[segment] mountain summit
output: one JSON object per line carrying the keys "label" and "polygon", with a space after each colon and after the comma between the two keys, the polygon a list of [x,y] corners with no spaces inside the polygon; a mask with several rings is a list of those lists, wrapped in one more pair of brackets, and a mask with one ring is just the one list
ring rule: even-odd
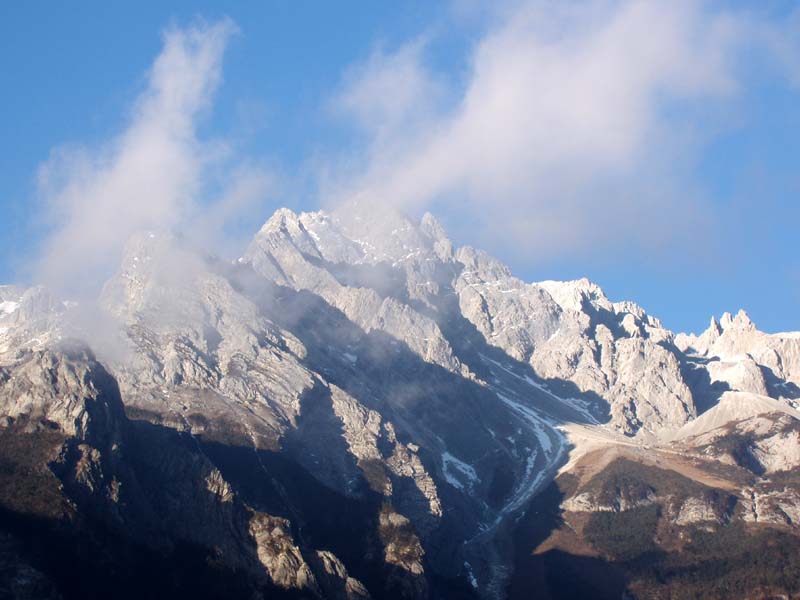
{"label": "mountain summit", "polygon": [[259,230],[241,257],[231,263],[208,257],[167,232],[143,232],[129,240],[117,273],[105,284],[95,308],[62,301],[42,287],[0,286],[1,589],[14,589],[15,597],[144,596],[367,598],[526,597],[533,589],[556,599],[583,590],[594,597],[644,594],[659,582],[677,596],[714,594],[713,585],[682,562],[704,542],[737,593],[793,592],[791,577],[755,575],[747,582],[735,578],[746,558],[714,542],[739,536],[790,571],[798,559],[775,554],[771,539],[800,548],[800,461],[800,333],[760,333],[744,311],[715,320],[702,335],[674,334],[634,302],[613,302],[590,280],[522,282],[500,261],[472,247],[456,248],[430,213],[418,222],[384,208],[352,205],[333,213],[278,210]]}

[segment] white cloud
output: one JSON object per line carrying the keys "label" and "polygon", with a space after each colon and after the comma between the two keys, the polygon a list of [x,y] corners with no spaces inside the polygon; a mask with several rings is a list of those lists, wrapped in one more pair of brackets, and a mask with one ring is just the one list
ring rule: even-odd
{"label": "white cloud", "polygon": [[[392,54],[377,53],[360,69],[350,70],[345,104],[361,127],[371,127],[375,137],[364,153],[365,169],[354,177],[343,177],[331,193],[334,203],[355,198],[371,202],[387,202],[412,211],[435,204],[457,222],[461,212],[471,224],[483,226],[495,242],[523,250],[531,260],[573,253],[596,254],[602,245],[620,245],[656,249],[699,234],[712,223],[691,178],[692,160],[719,125],[715,111],[730,104],[742,85],[740,60],[743,50],[766,39],[783,48],[771,27],[755,24],[744,15],[692,0],[642,1],[589,0],[559,3],[533,1],[506,5],[489,31],[474,47],[469,80],[460,97],[447,110],[431,111],[425,101],[430,91],[444,85],[426,65],[424,48],[415,45]],[[413,117],[414,106],[423,106],[427,116],[416,123]],[[385,129],[400,113],[402,126]]]}
{"label": "white cloud", "polygon": [[[51,158],[40,168],[39,179],[46,219],[51,229],[36,269],[37,279],[68,295],[91,295],[119,263],[122,247],[132,233],[147,229],[195,228],[204,236],[220,233],[227,218],[264,191],[265,175],[256,168],[237,166],[231,148],[223,140],[203,141],[197,137],[198,120],[210,109],[214,94],[221,80],[222,58],[229,39],[237,29],[230,19],[211,24],[203,22],[184,29],[170,29],[163,34],[163,49],[147,74],[146,87],[134,104],[127,127],[119,136],[100,147],[88,148],[64,147],[53,152]],[[232,169],[225,181],[210,181],[210,175],[224,168]]]}
{"label": "white cloud", "polygon": [[[781,26],[695,1],[586,0],[555,3],[536,0],[504,4],[498,10],[470,7],[468,1],[458,6],[463,14],[474,12],[488,27],[472,48],[467,73],[442,73],[426,61],[433,33],[416,38],[393,52],[381,48],[347,71],[331,105],[367,137],[361,149],[346,148],[339,163],[325,164],[324,194],[334,203],[357,198],[415,211],[432,207],[452,224],[472,229],[462,237],[528,263],[560,256],[595,257],[633,248],[649,251],[674,248],[679,241],[701,253],[713,230],[710,212],[697,189],[691,168],[704,143],[724,122],[725,112],[747,82],[740,55],[756,47],[789,77],[798,75],[797,18]],[[263,198],[272,181],[262,168],[241,159],[227,140],[203,140],[196,131],[221,81],[222,57],[236,25],[227,20],[166,31],[163,49],[148,73],[144,90],[133,106],[126,128],[102,147],[61,147],[40,170],[44,217],[50,227],[34,276],[70,297],[85,288],[90,296],[118,265],[121,249],[130,234],[141,229],[180,229],[224,249],[230,247],[230,230]]]}
{"label": "white cloud", "polygon": [[398,135],[410,127],[420,128],[431,118],[443,92],[443,86],[423,64],[423,55],[426,44],[426,39],[417,39],[403,46],[395,52],[389,54],[382,49],[376,50],[365,63],[352,66],[345,75],[341,93],[334,99],[333,106],[337,111],[353,116],[358,126],[371,134],[377,143],[383,141],[394,143]]}

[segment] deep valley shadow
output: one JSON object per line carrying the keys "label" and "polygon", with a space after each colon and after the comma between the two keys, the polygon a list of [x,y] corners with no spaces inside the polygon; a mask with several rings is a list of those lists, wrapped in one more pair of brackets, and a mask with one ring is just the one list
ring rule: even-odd
{"label": "deep valley shadow", "polygon": [[590,598],[594,600],[621,600],[626,589],[625,576],[618,567],[602,559],[591,556],[572,554],[559,549],[550,549],[540,553],[533,553],[549,536],[563,524],[559,506],[565,495],[554,480],[533,499],[524,515],[519,521],[514,534],[515,553],[513,574],[508,587],[508,598],[512,600],[582,600]]}

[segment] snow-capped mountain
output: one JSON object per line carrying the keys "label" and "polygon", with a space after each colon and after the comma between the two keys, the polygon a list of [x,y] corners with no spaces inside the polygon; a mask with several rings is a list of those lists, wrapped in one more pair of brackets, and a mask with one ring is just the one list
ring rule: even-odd
{"label": "snow-capped mountain", "polygon": [[[524,283],[490,255],[469,247],[455,248],[433,215],[418,222],[382,208],[351,205],[331,214],[278,211],[260,228],[242,257],[231,263],[208,257],[179,237],[162,231],[143,232],[128,241],[119,270],[104,286],[96,308],[59,300],[43,288],[0,287],[0,404],[4,522],[0,540],[11,558],[5,577],[30,597],[120,592],[146,596],[148,587],[120,565],[161,565],[152,581],[166,595],[184,585],[182,577],[203,577],[196,594],[290,594],[321,598],[524,597],[531,558],[519,549],[604,556],[609,564],[630,559],[611,547],[597,520],[657,508],[657,551],[678,553],[697,528],[781,526],[781,535],[798,535],[800,492],[791,476],[800,464],[800,333],[764,334],[743,313],[723,316],[699,336],[673,333],[634,302],[613,302],[590,280]],[[47,549],[32,543],[27,531],[35,517],[57,543],[81,548],[65,560],[69,571],[84,574],[100,552],[113,573],[96,581],[66,576]],[[544,500],[566,520],[541,537],[523,537]],[[625,571],[631,594],[650,585],[646,576]]]}

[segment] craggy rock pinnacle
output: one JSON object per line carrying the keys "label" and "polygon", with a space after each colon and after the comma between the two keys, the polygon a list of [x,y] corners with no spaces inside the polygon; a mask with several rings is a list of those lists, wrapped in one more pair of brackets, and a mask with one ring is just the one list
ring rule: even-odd
{"label": "craggy rock pinnacle", "polygon": [[[241,258],[229,263],[206,255],[179,236],[161,231],[142,232],[128,240],[119,269],[104,287],[96,306],[63,301],[41,287],[0,286],[0,440],[2,444],[0,550],[0,591],[19,588],[27,572],[31,588],[56,597],[102,596],[120,588],[133,597],[190,588],[200,597],[232,597],[393,598],[503,597],[513,570],[509,531],[559,473],[578,473],[580,482],[553,505],[582,524],[594,514],[627,515],[658,508],[665,528],[720,527],[739,522],[797,524],[796,489],[772,482],[800,465],[795,417],[800,394],[800,335],[761,333],[743,311],[714,320],[702,335],[674,334],[634,302],[614,302],[587,279],[525,283],[502,263],[479,249],[454,247],[441,224],[428,213],[419,222],[382,207],[353,203],[331,213],[278,210],[256,234]],[[687,487],[680,496],[643,472],[610,491],[618,463],[611,454],[587,467],[584,458],[608,446],[675,452],[750,473],[727,488]],[[109,575],[93,579],[70,577],[68,571],[84,574],[100,555]],[[62,569],[56,559],[64,546],[77,548]],[[135,577],[136,568],[154,572],[150,582]],[[50,548],[33,542],[38,538],[55,540]]]}

